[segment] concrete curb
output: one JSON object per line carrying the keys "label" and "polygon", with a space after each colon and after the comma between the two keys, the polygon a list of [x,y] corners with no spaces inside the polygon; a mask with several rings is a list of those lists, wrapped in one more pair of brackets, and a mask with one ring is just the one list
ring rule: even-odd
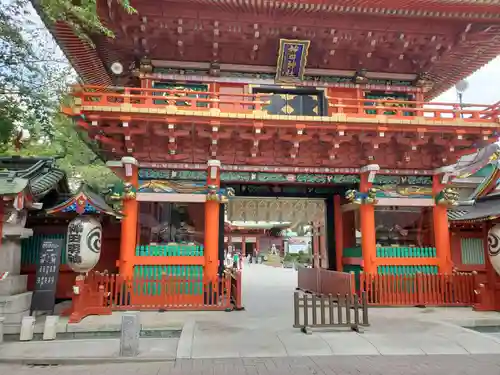
{"label": "concrete curb", "polygon": [[0,358],[0,364],[10,364],[47,366],[60,365],[86,365],[112,363],[124,363],[159,362],[175,362],[176,358],[143,357],[108,357],[66,358],[49,358],[51,357],[43,358],[12,357],[8,358]]}
{"label": "concrete curb", "polygon": [[177,346],[177,358],[191,358],[192,354],[193,345],[195,329],[195,324],[196,324],[194,319],[189,319],[184,325],[183,329],[180,336]]}

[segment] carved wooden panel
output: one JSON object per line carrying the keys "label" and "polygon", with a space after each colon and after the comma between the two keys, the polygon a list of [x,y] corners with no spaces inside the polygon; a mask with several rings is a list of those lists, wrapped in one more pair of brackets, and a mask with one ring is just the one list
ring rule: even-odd
{"label": "carved wooden panel", "polygon": [[293,227],[299,224],[306,224],[313,221],[320,222],[324,222],[325,212],[325,204],[323,200],[317,199],[285,198],[241,198],[237,197],[229,201],[227,213],[229,221],[260,221],[283,222],[291,222]]}

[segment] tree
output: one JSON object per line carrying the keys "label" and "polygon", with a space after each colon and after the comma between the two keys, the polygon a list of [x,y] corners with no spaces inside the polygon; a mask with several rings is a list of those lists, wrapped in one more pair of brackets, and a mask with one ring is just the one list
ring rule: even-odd
{"label": "tree", "polygon": [[[35,4],[41,9],[46,19],[51,23],[62,21],[68,24],[79,37],[86,40],[92,44],[89,33],[100,33],[110,37],[114,37],[113,32],[104,25],[99,18],[97,12],[97,0],[81,0],[77,2],[69,0],[35,0]],[[120,5],[127,13],[132,14],[137,11],[131,6],[129,0],[111,0]]]}
{"label": "tree", "polygon": [[[48,66],[44,67],[40,65],[46,53],[44,44],[36,46],[28,40],[40,41],[38,31],[30,26],[30,22],[26,21],[27,10],[26,5],[19,1],[15,0],[11,2],[3,1],[0,11],[0,147],[4,147],[10,141],[12,134],[16,127],[38,127],[43,128],[50,134],[50,118],[52,114],[57,96],[58,84],[52,78],[53,68]],[[47,62],[51,58],[47,56]]]}
{"label": "tree", "polygon": [[[101,185],[113,180],[114,176],[85,144],[76,132],[70,120],[59,114],[59,106],[69,84],[76,81],[76,75],[44,25],[39,19],[28,0],[1,0],[0,13],[0,154],[17,154],[33,156],[58,156],[60,164],[71,176],[80,176],[90,182],[99,181]],[[99,32],[113,38],[113,33],[103,25],[98,18],[96,0],[33,0],[33,3],[48,25],[61,21],[68,23],[79,37],[90,41],[89,34]],[[13,150],[12,141],[17,129],[29,130],[31,139],[20,152]],[[129,14],[136,11],[130,7],[128,0],[111,0],[119,3]]]}
{"label": "tree", "polygon": [[74,127],[72,120],[61,114],[56,114],[52,120],[53,128],[53,135],[51,139],[39,137],[32,137],[20,150],[16,150],[12,147],[6,149],[5,154],[10,155],[46,157],[55,157],[60,168],[66,171],[69,178],[80,182],[84,181],[97,191],[99,191],[108,185],[119,182],[119,178],[115,175],[107,168],[102,160],[88,147],[87,143]]}
{"label": "tree", "polygon": [[[14,131],[18,127],[32,128],[37,127],[45,132],[45,136],[52,137],[50,120],[58,108],[58,101],[71,79],[75,80],[75,75],[68,63],[34,10],[29,0],[1,0],[0,13],[0,152],[10,140]],[[111,38],[115,35],[101,23],[97,13],[97,0],[80,0],[76,2],[72,0],[31,0],[45,21],[49,26],[58,21],[65,22],[72,28],[77,36],[91,42],[89,35],[93,33],[101,33]],[[117,3],[129,13],[134,13],[135,9],[131,7],[128,0],[110,0]]]}

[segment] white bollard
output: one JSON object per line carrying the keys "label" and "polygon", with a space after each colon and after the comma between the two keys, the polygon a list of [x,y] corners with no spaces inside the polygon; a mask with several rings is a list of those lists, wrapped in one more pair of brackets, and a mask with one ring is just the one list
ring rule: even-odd
{"label": "white bollard", "polygon": [[44,328],[43,336],[43,340],[53,340],[56,338],[57,332],[57,323],[58,325],[59,316],[47,316],[45,321]]}
{"label": "white bollard", "polygon": [[0,317],[0,345],[3,341],[3,335],[4,331],[3,326],[5,318],[4,317]]}
{"label": "white bollard", "polygon": [[20,339],[20,341],[29,341],[33,339],[33,336],[35,324],[35,317],[31,316],[25,316],[27,317],[23,317],[21,324]]}
{"label": "white bollard", "polygon": [[122,357],[133,357],[139,355],[139,340],[141,327],[138,313],[125,313],[122,317],[121,331],[120,344],[120,351],[119,355]]}

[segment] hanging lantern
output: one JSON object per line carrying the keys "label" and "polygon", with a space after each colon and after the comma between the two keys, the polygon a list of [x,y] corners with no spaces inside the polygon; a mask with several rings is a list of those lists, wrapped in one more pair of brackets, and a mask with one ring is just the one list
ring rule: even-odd
{"label": "hanging lantern", "polygon": [[87,272],[94,268],[99,260],[101,251],[102,231],[101,224],[94,218],[87,216],[82,216],[74,219],[68,224],[66,252],[66,261],[73,271],[82,273]]}
{"label": "hanging lantern", "polygon": [[490,229],[488,233],[488,252],[490,259],[492,265],[496,272],[500,275],[500,224],[497,224]]}

